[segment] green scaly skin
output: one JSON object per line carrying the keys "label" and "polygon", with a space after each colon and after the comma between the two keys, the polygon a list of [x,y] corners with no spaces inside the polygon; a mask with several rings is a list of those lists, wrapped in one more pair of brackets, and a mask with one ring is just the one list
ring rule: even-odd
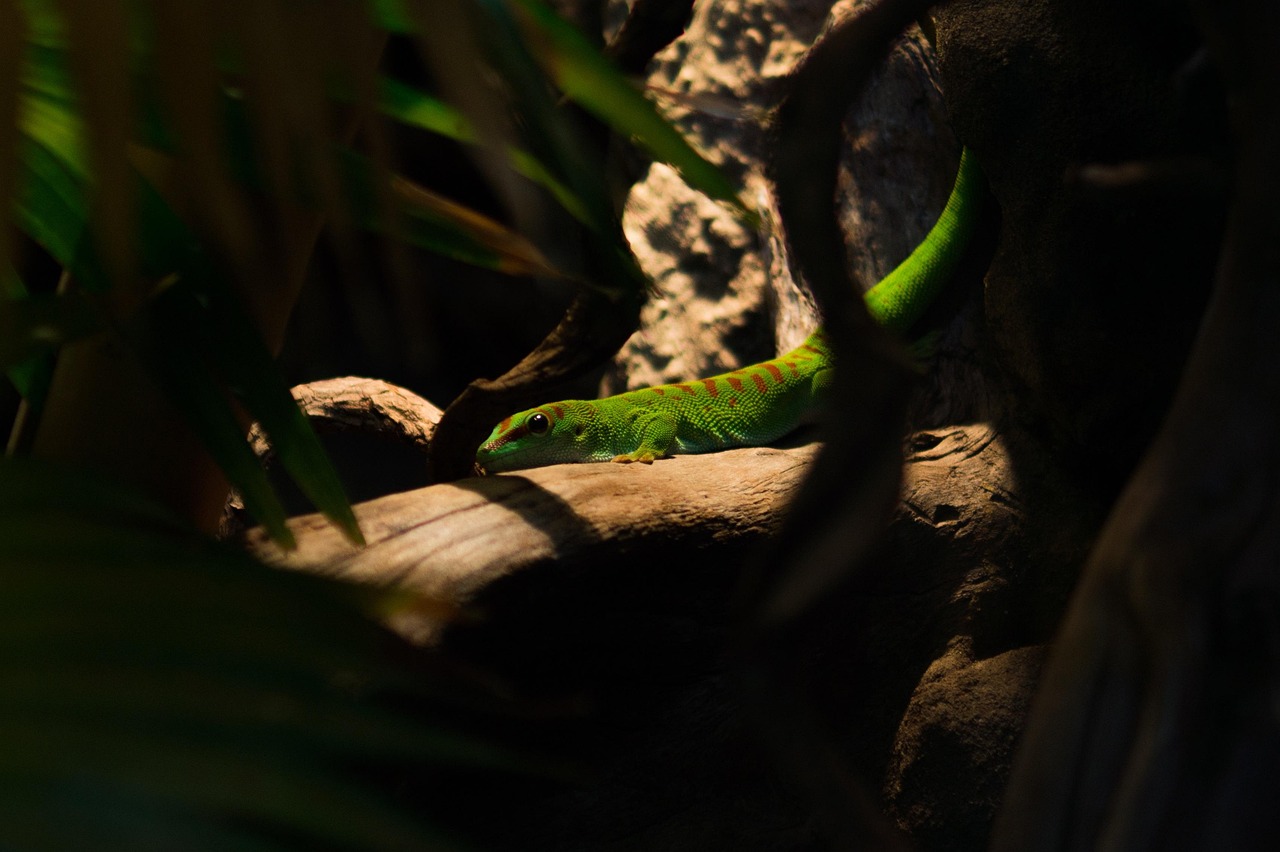
{"label": "green scaly skin", "polygon": [[[598,400],[566,400],[523,411],[503,420],[477,452],[477,463],[489,473],[564,463],[616,461],[648,463],[670,455],[712,452],[729,448],[767,444],[791,432],[812,416],[832,376],[832,359],[821,328],[793,350],[777,358],[706,379],[641,389]],[[875,320],[898,335],[906,333],[950,280],[974,230],[982,195],[981,175],[970,153],[965,149],[948,204],[923,242],[889,275],[864,295],[868,309]]]}

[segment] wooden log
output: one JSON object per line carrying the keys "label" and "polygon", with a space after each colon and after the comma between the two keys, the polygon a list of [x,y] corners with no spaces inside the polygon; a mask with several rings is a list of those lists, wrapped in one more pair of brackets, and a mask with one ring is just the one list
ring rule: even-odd
{"label": "wooden log", "polygon": [[[493,580],[553,561],[565,567],[636,550],[668,551],[679,546],[698,548],[760,542],[777,529],[787,505],[817,451],[816,443],[787,449],[752,448],[631,465],[597,464],[556,466],[507,475],[468,479],[385,496],[355,506],[368,545],[357,549],[318,513],[289,521],[300,547],[285,553],[271,543],[260,527],[245,533],[244,543],[253,553],[272,564],[416,592],[451,609],[462,606]],[[430,643],[438,637],[438,622],[429,619],[392,624],[415,641]]]}

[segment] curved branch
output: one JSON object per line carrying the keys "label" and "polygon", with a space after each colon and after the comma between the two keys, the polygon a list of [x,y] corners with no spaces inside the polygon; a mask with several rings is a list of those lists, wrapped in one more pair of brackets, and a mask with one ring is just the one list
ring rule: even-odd
{"label": "curved branch", "polygon": [[788,528],[777,552],[794,554],[778,577],[762,577],[754,596],[760,625],[781,624],[793,618],[842,578],[873,540],[896,501],[901,462],[900,446],[911,372],[902,349],[871,320],[860,294],[866,290],[851,278],[834,208],[842,122],[849,106],[897,36],[931,4],[921,0],[872,3],[836,27],[806,57],[791,82],[790,90],[777,115],[777,153],[772,164],[779,209],[795,261],[816,297],[838,366],[827,404],[826,447],[813,481],[799,495],[794,516],[806,518],[802,529]]}
{"label": "curved branch", "polygon": [[[419,448],[425,455],[442,412],[435,405],[406,389],[382,380],[353,377],[343,377],[302,384],[290,389],[294,399],[317,433],[356,432]],[[269,462],[271,454],[268,438],[256,422],[250,430],[249,440],[259,458]]]}
{"label": "curved branch", "polygon": [[760,560],[743,597],[742,676],[760,728],[782,766],[804,787],[833,847],[903,849],[903,837],[887,822],[866,786],[836,760],[797,675],[793,633],[803,617],[856,567],[883,530],[898,497],[910,372],[902,352],[871,319],[860,296],[865,289],[852,281],[834,208],[843,117],[896,37],[930,4],[921,0],[886,0],[868,5],[838,25],[810,51],[795,74],[777,118],[777,151],[772,166],[780,213],[796,263],[817,299],[837,364],[823,423],[826,445],[792,507],[788,523],[766,559]]}

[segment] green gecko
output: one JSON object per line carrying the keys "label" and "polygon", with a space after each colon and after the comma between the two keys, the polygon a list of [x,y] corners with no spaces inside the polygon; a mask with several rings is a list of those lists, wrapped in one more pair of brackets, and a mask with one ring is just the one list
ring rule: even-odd
{"label": "green gecko", "polygon": [[[647,463],[674,454],[706,453],[730,448],[768,444],[801,426],[817,407],[831,379],[833,364],[822,330],[816,330],[798,347],[777,358],[705,379],[644,388],[597,400],[569,400],[542,405],[513,415],[500,422],[477,452],[476,462],[489,473],[564,463],[613,461]],[[905,334],[953,275],[974,229],[983,192],[980,171],[967,148],[963,153],[954,186],[942,214],[922,243],[893,271],[865,294],[868,311],[879,324],[898,334]]]}

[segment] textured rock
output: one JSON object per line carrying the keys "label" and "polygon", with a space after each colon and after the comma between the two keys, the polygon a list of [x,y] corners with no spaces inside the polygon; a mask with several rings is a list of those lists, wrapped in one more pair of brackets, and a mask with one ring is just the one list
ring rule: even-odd
{"label": "textured rock", "polygon": [[[893,813],[924,849],[983,849],[986,845],[992,818],[1002,798],[1014,751],[1044,658],[1044,649],[1039,646],[1010,650],[986,659],[973,659],[967,648],[957,646],[931,664],[913,695],[898,734],[886,792]],[[964,781],[957,777],[957,767],[964,767]]]}
{"label": "textured rock", "polygon": [[[841,3],[828,15],[830,3],[729,0],[699,5],[687,33],[658,56],[649,80],[667,114],[705,154],[743,182],[743,194],[765,214],[761,231],[752,234],[727,210],[690,191],[669,168],[656,164],[632,190],[624,216],[624,229],[641,265],[659,291],[644,311],[641,330],[626,346],[604,384],[604,393],[709,374],[767,358],[794,346],[817,324],[811,300],[794,281],[765,174],[770,110],[778,104],[786,76],[829,21],[841,18],[859,3]],[[932,56],[922,35],[914,30],[901,40],[847,121],[848,149],[842,168],[838,205],[853,270],[869,287],[890,271],[924,237],[945,202],[954,173],[957,149],[934,82]]]}

